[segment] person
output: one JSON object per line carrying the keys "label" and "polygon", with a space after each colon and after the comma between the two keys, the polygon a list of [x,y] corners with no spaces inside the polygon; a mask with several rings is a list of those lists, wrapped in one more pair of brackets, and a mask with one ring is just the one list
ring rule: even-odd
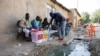
{"label": "person", "polygon": [[84,36],[87,37],[88,37],[89,33],[89,27],[90,26],[86,25],[84,27]]}
{"label": "person", "polygon": [[29,13],[26,13],[25,16],[25,20],[24,18],[20,20],[19,26],[20,26],[25,34],[25,39],[28,40],[30,36],[31,25],[30,18],[29,20],[30,16]]}
{"label": "person", "polygon": [[41,21],[41,20],[40,16],[36,16],[36,19],[34,19],[31,21],[32,29],[40,30],[41,28],[41,24],[42,26]]}
{"label": "person", "polygon": [[68,35],[70,30],[71,25],[70,24],[68,17],[66,20],[67,21],[66,26],[66,30],[65,34]]}
{"label": "person", "polygon": [[67,19],[66,30],[66,34],[68,37],[72,37],[70,36],[71,34],[71,32],[70,32],[72,24],[70,20],[69,22],[69,19]]}
{"label": "person", "polygon": [[58,12],[54,13],[50,12],[51,20],[49,24],[49,25],[52,24],[52,21],[55,20],[55,24],[57,25],[57,28],[59,36],[58,40],[60,41],[64,41],[63,40],[65,36],[65,32],[66,24],[66,19]]}
{"label": "person", "polygon": [[89,28],[89,37],[91,37],[91,40],[94,35],[95,37],[95,26],[94,26],[91,24]]}
{"label": "person", "polygon": [[44,22],[43,20],[42,25],[43,29],[48,29],[49,22],[48,24],[47,18],[44,18]]}

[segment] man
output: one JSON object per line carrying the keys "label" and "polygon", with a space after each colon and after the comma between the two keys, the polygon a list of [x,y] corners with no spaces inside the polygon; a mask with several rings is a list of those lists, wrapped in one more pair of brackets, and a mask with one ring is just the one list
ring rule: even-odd
{"label": "man", "polygon": [[38,15],[35,20],[34,18],[31,22],[32,28],[33,29],[40,30],[41,28],[42,22],[41,24],[41,19]]}
{"label": "man", "polygon": [[70,32],[72,24],[70,20],[67,18],[66,21],[67,21],[66,28],[66,33],[65,33],[69,38],[71,34]]}
{"label": "man", "polygon": [[29,13],[26,13],[25,15],[25,19],[21,19],[20,24],[19,24],[22,29],[23,27],[23,31],[25,34],[26,39],[30,38],[29,37],[29,35],[31,28],[31,23],[29,19],[30,18]]}
{"label": "man", "polygon": [[53,12],[50,13],[51,19],[50,24],[52,24],[52,22],[54,19],[57,26],[57,28],[59,35],[58,41],[59,39],[59,41],[63,41],[63,40],[65,36],[65,32],[66,24],[66,20],[61,14],[57,12],[58,13],[51,13]]}

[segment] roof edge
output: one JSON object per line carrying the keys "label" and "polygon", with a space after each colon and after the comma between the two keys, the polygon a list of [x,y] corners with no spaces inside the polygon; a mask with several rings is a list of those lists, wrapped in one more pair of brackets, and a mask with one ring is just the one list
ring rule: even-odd
{"label": "roof edge", "polygon": [[61,7],[69,12],[71,12],[71,11],[60,3],[55,0],[50,0],[54,3],[55,3]]}
{"label": "roof edge", "polygon": [[74,9],[81,18],[81,16],[79,12],[78,12],[77,8],[72,8],[70,9]]}
{"label": "roof edge", "polygon": [[76,11],[79,16],[81,17],[81,16],[77,9],[75,8]]}

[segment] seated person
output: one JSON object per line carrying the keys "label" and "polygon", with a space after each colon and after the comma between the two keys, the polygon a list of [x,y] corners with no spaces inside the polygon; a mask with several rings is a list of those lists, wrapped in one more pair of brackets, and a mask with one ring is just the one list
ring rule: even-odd
{"label": "seated person", "polygon": [[49,22],[48,24],[47,18],[44,18],[44,22],[43,20],[42,25],[43,29],[48,29]]}
{"label": "seated person", "polygon": [[41,28],[41,19],[38,15],[35,20],[34,18],[31,22],[32,28],[33,29],[40,30]]}
{"label": "seated person", "polygon": [[26,41],[30,36],[29,35],[31,28],[31,23],[29,19],[30,18],[29,13],[26,13],[25,16],[25,18],[20,20],[19,26],[23,29],[21,30],[25,33]]}

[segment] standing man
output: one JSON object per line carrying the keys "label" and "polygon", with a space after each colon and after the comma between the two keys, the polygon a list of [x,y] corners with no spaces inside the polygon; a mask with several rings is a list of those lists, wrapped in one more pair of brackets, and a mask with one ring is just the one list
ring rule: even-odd
{"label": "standing man", "polygon": [[51,19],[50,24],[52,24],[53,19],[54,19],[57,26],[57,31],[58,29],[59,36],[58,40],[60,41],[64,41],[63,40],[65,36],[65,32],[66,24],[66,20],[61,14],[57,12],[58,13],[51,13],[53,12],[50,13]]}

